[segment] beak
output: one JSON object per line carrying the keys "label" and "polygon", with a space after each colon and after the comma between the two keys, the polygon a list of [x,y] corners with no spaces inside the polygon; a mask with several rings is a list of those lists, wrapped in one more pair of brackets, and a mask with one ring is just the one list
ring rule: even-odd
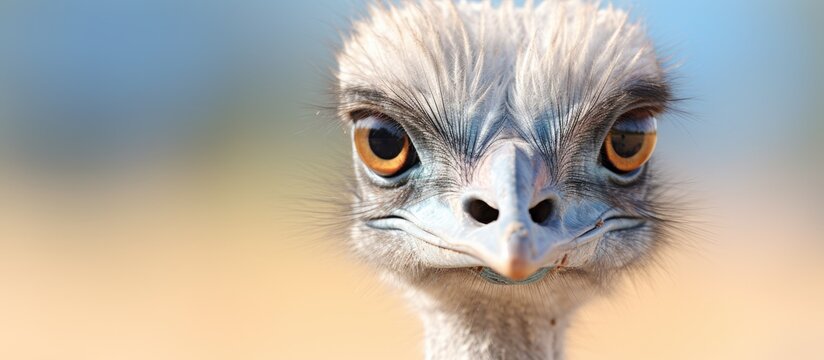
{"label": "beak", "polygon": [[482,159],[473,172],[472,181],[461,195],[453,198],[431,197],[394,213],[392,217],[370,222],[373,227],[402,230],[435,246],[419,248],[419,254],[423,262],[432,267],[488,267],[498,274],[514,281],[522,281],[543,269],[558,266],[581,266],[594,256],[596,241],[611,226],[603,226],[608,206],[598,201],[567,201],[551,183],[549,172],[541,156],[530,150],[528,144],[512,141],[494,148]]}
{"label": "beak", "polygon": [[[575,239],[577,234],[569,231],[561,211],[564,205],[560,195],[552,189],[547,169],[539,155],[531,153],[528,147],[513,143],[507,143],[495,149],[477,168],[476,181],[462,198],[465,234],[452,240],[452,246],[480,260],[485,265],[504,277],[517,281],[526,279],[542,268],[569,262],[569,254],[563,254],[562,247]],[[498,212],[498,218],[486,224],[477,221],[483,214],[477,210],[479,201]]]}

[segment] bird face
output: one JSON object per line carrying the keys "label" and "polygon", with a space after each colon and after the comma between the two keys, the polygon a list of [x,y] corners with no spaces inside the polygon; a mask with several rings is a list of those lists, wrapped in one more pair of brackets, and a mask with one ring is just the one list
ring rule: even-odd
{"label": "bird face", "polygon": [[419,243],[414,254],[424,266],[438,268],[481,268],[481,275],[491,281],[513,283],[535,280],[555,267],[584,267],[596,258],[599,244],[616,235],[625,238],[633,233],[645,233],[648,219],[636,209],[625,207],[623,203],[639,195],[647,164],[656,142],[656,121],[649,109],[632,110],[618,118],[605,134],[591,134],[600,139],[599,146],[576,149],[576,155],[582,158],[561,176],[556,154],[545,154],[534,140],[519,135],[518,129],[506,129],[507,122],[497,123],[501,130],[475,159],[456,169],[449,159],[439,159],[440,147],[426,147],[427,141],[410,135],[401,124],[384,114],[364,112],[354,115],[352,127],[355,162],[361,182],[361,193],[370,195],[381,205],[360,224],[376,238],[391,236]]}
{"label": "bird face", "polygon": [[624,13],[578,2],[544,3],[533,8],[516,8],[512,5],[429,3],[373,9],[369,20],[355,24],[355,31],[339,56],[340,114],[351,131],[355,175],[351,235],[358,254],[400,276],[457,269],[497,284],[532,283],[560,270],[596,275],[627,267],[648,255],[660,240],[662,222],[651,161],[657,138],[657,116],[667,108],[669,88],[654,52],[637,25],[629,23]]}

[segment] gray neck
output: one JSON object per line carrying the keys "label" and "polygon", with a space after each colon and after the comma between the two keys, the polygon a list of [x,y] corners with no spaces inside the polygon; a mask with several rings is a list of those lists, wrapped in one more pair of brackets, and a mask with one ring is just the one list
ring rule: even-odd
{"label": "gray neck", "polygon": [[541,359],[558,360],[563,358],[563,337],[566,326],[566,317],[552,316],[543,311],[508,306],[485,306],[480,303],[474,306],[462,307],[428,306],[421,309],[421,316],[425,329],[425,350],[427,359]]}

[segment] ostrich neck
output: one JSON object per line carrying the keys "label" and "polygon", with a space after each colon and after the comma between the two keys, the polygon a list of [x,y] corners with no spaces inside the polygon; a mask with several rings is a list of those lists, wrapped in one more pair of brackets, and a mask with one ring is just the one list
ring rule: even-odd
{"label": "ostrich neck", "polygon": [[459,307],[431,306],[422,308],[420,313],[425,329],[425,351],[427,359],[543,359],[558,360],[563,358],[563,337],[566,326],[566,316],[556,316],[530,309],[491,304],[484,305],[474,304],[474,306]]}

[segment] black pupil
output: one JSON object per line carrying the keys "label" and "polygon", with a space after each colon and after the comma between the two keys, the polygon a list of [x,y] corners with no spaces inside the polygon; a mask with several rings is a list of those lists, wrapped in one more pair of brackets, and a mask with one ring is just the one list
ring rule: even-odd
{"label": "black pupil", "polygon": [[610,135],[610,140],[615,151],[619,156],[626,158],[630,157],[638,153],[641,149],[646,135],[642,133],[627,132],[617,131],[613,130]]}
{"label": "black pupil", "polygon": [[369,144],[372,151],[375,155],[382,159],[389,160],[396,158],[400,154],[403,149],[404,143],[404,136],[396,130],[383,127],[370,129],[369,135]]}

